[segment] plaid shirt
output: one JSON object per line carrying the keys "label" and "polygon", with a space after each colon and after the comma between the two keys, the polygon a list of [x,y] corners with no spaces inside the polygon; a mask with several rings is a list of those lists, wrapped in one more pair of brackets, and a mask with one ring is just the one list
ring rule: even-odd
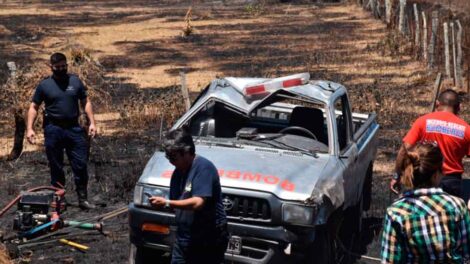
{"label": "plaid shirt", "polygon": [[382,245],[381,249],[382,263],[462,263],[469,258],[470,244],[470,216],[465,202],[461,199],[450,195],[444,192],[439,188],[430,188],[428,189],[419,189],[407,192],[387,209],[382,237]]}

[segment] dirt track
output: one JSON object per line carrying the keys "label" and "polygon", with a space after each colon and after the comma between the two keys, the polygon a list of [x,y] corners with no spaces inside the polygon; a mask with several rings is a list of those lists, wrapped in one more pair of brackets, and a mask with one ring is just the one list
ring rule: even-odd
{"label": "dirt track", "polygon": [[[267,5],[257,10],[244,5],[233,6],[215,2],[193,6],[193,34],[187,38],[180,37],[188,4],[172,5],[143,1],[122,2],[116,1],[100,1],[99,3],[9,4],[0,10],[0,61],[16,60],[24,67],[37,59],[44,60],[52,52],[58,50],[64,51],[73,46],[84,47],[107,68],[107,76],[119,81],[119,90],[110,91],[116,103],[125,104],[127,98],[144,97],[145,111],[137,108],[131,114],[131,118],[149,115],[149,109],[161,110],[157,95],[177,84],[179,71],[185,69],[190,89],[196,93],[209,81],[217,76],[277,76],[306,71],[310,72],[312,79],[327,79],[342,83],[348,87],[354,111],[377,111],[381,130],[379,154],[374,168],[374,205],[365,222],[369,228],[364,234],[364,245],[368,255],[378,257],[377,237],[384,209],[390,200],[386,189],[395,153],[405,132],[414,118],[429,110],[433,77],[425,74],[424,67],[405,54],[406,50],[395,49],[393,36],[388,36],[385,26],[354,5]],[[146,161],[158,144],[158,125],[135,124],[130,130],[111,106],[100,106],[97,114],[101,135],[94,143],[90,164],[92,200],[108,204],[97,212],[83,214],[75,207],[69,207],[67,219],[82,219],[126,205],[132,197],[132,188]],[[32,263],[126,263],[128,246],[126,215],[105,223],[111,232],[111,237],[85,236],[74,240],[92,246],[88,253],[82,253],[54,243],[33,248]],[[4,202],[12,199],[17,192],[34,186],[49,184],[47,162],[41,146],[28,146],[17,162],[0,162],[0,196]],[[5,156],[11,144],[12,128],[4,122],[0,130],[0,155]],[[3,231],[11,230],[11,213],[0,219]],[[67,200],[76,202],[69,170]],[[468,110],[464,105],[463,113],[467,117]]]}

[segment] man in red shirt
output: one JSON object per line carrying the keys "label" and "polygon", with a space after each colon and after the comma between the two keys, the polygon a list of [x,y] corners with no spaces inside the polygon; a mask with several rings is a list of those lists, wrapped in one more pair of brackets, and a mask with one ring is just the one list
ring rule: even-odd
{"label": "man in red shirt", "polygon": [[405,153],[409,150],[417,143],[422,141],[433,142],[437,144],[441,151],[444,157],[442,169],[443,176],[441,181],[440,186],[445,192],[455,196],[461,196],[461,191],[462,175],[464,171],[462,160],[464,156],[470,155],[470,127],[466,122],[457,116],[460,109],[460,103],[458,94],[454,91],[450,89],[444,91],[440,94],[436,103],[437,111],[425,115],[420,117],[416,120],[407,134],[403,139],[403,144],[397,156],[395,170],[390,186],[391,190],[398,194],[397,188],[400,182],[400,176],[399,172],[402,171]]}

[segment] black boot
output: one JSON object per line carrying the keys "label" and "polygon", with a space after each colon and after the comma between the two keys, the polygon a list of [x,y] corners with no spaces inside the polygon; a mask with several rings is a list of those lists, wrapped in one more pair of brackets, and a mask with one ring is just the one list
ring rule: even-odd
{"label": "black boot", "polygon": [[80,209],[85,210],[95,209],[96,207],[92,204],[88,202],[87,197],[87,188],[86,186],[82,187],[84,186],[78,187],[77,185],[77,192],[79,204]]}

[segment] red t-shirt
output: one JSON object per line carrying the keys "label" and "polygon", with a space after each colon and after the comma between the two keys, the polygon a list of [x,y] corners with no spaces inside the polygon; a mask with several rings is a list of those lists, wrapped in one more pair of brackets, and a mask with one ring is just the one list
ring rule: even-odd
{"label": "red t-shirt", "polygon": [[470,156],[470,129],[468,124],[454,114],[449,112],[440,111],[427,114],[419,118],[415,121],[407,135],[403,138],[403,142],[413,145],[420,141],[436,141],[444,157],[443,167],[442,170],[443,174],[462,173],[464,172],[462,161],[463,157],[467,155]]}

